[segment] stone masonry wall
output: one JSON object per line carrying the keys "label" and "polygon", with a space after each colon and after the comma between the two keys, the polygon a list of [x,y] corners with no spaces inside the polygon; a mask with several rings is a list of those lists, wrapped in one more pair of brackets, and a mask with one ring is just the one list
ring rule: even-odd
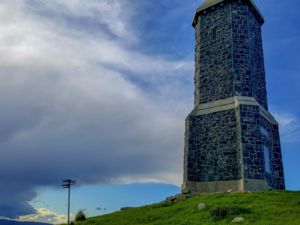
{"label": "stone masonry wall", "polygon": [[[284,189],[285,187],[279,136],[278,127],[261,116],[259,106],[245,105],[241,105],[235,109],[200,115],[196,115],[195,111],[189,115],[186,121],[185,146],[185,180],[193,182],[202,182],[221,181],[238,180],[242,178],[256,180],[266,180],[271,188],[278,189]],[[265,161],[264,148],[269,149],[270,167],[270,172],[265,170]]]}
{"label": "stone masonry wall", "polygon": [[223,5],[220,5],[216,7],[213,13],[208,13],[202,16],[195,28],[196,32],[195,66],[195,104],[200,104],[209,102],[234,96],[234,85],[233,83],[234,79],[232,59],[232,43],[231,36],[230,13],[230,6],[227,4]]}
{"label": "stone masonry wall", "polygon": [[261,105],[267,109],[267,97],[263,55],[263,51],[261,35],[261,22],[257,17],[249,5],[239,1],[227,1],[208,10],[202,14],[195,27],[196,33],[195,62],[195,104],[201,104],[226,98],[236,96],[243,96],[254,97]]}
{"label": "stone masonry wall", "polygon": [[[246,179],[267,180],[269,186],[275,189],[284,189],[284,179],[281,153],[280,146],[280,142],[278,132],[278,126],[271,123],[259,114],[259,106],[251,106],[243,105],[238,108],[238,112],[241,129],[242,147],[243,151],[244,177]],[[270,168],[270,172],[265,170],[265,165],[266,161],[264,153],[265,148],[269,149]]]}
{"label": "stone masonry wall", "polygon": [[238,108],[238,112],[241,129],[241,140],[243,155],[243,160],[244,178],[249,179],[264,180],[265,177],[264,172],[264,155],[263,153],[261,137],[259,123],[260,116],[259,111],[259,106],[254,106],[242,105]]}
{"label": "stone masonry wall", "polygon": [[[280,189],[285,189],[284,176],[282,157],[281,152],[280,141],[278,125],[275,125],[271,123],[264,118],[260,116],[260,122],[259,120],[261,131],[262,149],[265,145],[270,151],[269,153],[270,161],[270,173],[269,173],[265,171],[265,178],[267,179],[268,183],[272,188],[282,190]],[[264,129],[264,131],[261,130]]]}
{"label": "stone masonry wall", "polygon": [[266,109],[268,109],[265,76],[261,31],[261,23],[254,14],[249,5],[238,1],[234,1],[231,3],[232,17],[232,28],[233,48],[233,52],[235,80],[235,96],[246,96],[253,97]]}
{"label": "stone masonry wall", "polygon": [[198,116],[193,115],[193,113],[188,117],[187,121],[185,154],[186,158],[186,174],[188,181],[196,182],[203,181],[217,181],[221,180],[223,181],[240,179],[239,166],[237,154],[238,154],[238,149],[236,136],[237,126],[235,112],[234,108],[233,110],[223,111],[215,113]]}

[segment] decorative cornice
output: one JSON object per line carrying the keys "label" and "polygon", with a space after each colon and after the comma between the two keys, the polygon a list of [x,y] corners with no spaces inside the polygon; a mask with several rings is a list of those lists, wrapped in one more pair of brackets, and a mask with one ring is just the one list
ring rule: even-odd
{"label": "decorative cornice", "polygon": [[258,106],[260,115],[262,116],[271,123],[275,125],[278,125],[278,123],[272,115],[262,106],[257,102],[255,98],[251,97],[239,96],[235,96],[237,97],[233,97],[225,99],[197,105],[191,114],[196,115],[204,115],[217,112],[229,110],[237,108],[241,105],[256,106]]}
{"label": "decorative cornice", "polygon": [[[210,8],[222,3],[231,1],[233,0],[207,0],[209,1],[205,1],[196,11],[193,21],[192,25],[195,27],[197,23],[199,15],[203,12],[209,9]],[[249,4],[252,9],[256,12],[258,16],[261,21],[262,25],[264,22],[264,17],[260,10],[258,8],[255,4],[253,0],[238,0]]]}

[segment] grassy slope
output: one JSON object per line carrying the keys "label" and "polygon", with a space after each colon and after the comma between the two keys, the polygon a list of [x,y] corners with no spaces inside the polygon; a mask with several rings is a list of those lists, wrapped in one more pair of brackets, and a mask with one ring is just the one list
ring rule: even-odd
{"label": "grassy slope", "polygon": [[[284,192],[268,191],[270,192],[246,193],[238,193],[216,194],[204,195],[195,197],[174,203],[170,205],[162,203],[122,211],[107,215],[91,218],[84,222],[75,223],[81,225],[141,225],[145,224],[150,225],[205,225],[217,224],[220,225],[227,224],[231,224],[232,219],[237,216],[242,216],[247,220],[242,224],[265,225],[300,225],[300,192]],[[210,213],[214,207],[235,207],[241,209],[238,213],[232,213],[222,218],[215,218]],[[206,203],[206,209],[199,211],[196,206],[200,203]]]}

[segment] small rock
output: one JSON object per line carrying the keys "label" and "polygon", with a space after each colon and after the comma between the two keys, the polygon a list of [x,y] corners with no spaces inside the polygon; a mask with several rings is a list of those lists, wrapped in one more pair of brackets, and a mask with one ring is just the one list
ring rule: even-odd
{"label": "small rock", "polygon": [[175,202],[177,198],[177,196],[173,196],[166,198],[166,201]]}
{"label": "small rock", "polygon": [[207,206],[203,203],[199,203],[197,207],[199,211],[200,210],[204,210],[206,207]]}
{"label": "small rock", "polygon": [[246,220],[242,217],[237,217],[233,219],[232,222],[233,223],[242,223]]}

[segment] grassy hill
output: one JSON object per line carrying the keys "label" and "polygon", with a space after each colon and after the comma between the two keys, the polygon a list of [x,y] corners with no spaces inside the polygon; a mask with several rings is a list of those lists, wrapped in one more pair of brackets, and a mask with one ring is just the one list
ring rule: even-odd
{"label": "grassy hill", "polygon": [[[276,191],[267,191],[269,192],[245,193],[237,193],[215,194],[202,195],[180,200],[166,201],[161,203],[142,207],[129,209],[102,216],[90,218],[83,222],[77,222],[76,225],[165,225],[210,225],[214,224],[218,225],[233,224],[232,221],[235,217],[242,217],[246,220],[240,224],[267,225],[300,225],[300,192]],[[205,204],[205,209],[201,210],[197,209],[200,202]]]}

